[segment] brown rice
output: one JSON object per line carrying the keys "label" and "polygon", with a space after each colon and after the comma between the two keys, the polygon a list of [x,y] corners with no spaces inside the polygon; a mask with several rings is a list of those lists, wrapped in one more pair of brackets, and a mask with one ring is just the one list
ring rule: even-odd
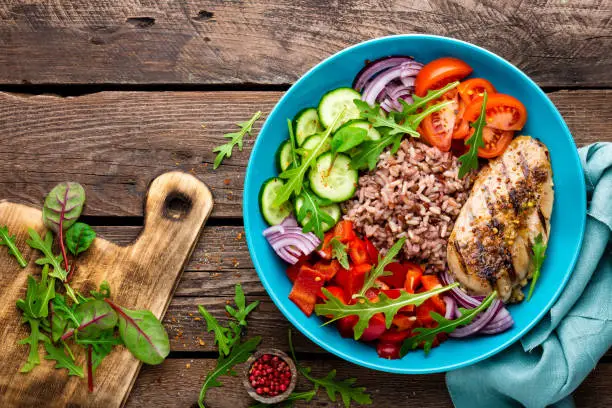
{"label": "brown rice", "polygon": [[419,141],[410,138],[403,141],[397,154],[393,155],[387,150],[381,156],[376,169],[359,177],[359,185],[354,197],[344,205],[345,219],[353,221],[356,231],[367,238],[384,254],[400,237],[406,237],[406,243],[400,259],[425,264],[427,272],[438,272],[446,267],[446,248],[453,224],[468,196],[471,183],[470,176],[461,181],[457,176],[459,164],[456,158],[450,152],[442,152]]}

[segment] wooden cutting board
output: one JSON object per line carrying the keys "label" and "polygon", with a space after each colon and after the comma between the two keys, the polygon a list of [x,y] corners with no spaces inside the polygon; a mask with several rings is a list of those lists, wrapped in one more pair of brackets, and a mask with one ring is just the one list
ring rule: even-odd
{"label": "wooden cutting board", "polygon": [[[112,298],[115,302],[130,309],[150,309],[160,320],[165,312],[183,269],[197,241],[204,224],[212,210],[213,200],[210,191],[201,181],[186,173],[172,172],[161,175],[151,183],[145,205],[145,227],[136,241],[127,246],[119,246],[100,238],[96,239],[88,251],[80,255],[72,286],[85,294],[105,280],[110,283]],[[55,407],[118,407],[124,404],[140,368],[140,363],[124,347],[119,347],[106,358],[96,372],[94,394],[87,393],[87,380],[77,377],[68,377],[66,369],[56,370],[52,361],[44,360],[28,374],[19,374],[19,369],[26,360],[28,347],[16,344],[18,340],[29,336],[27,327],[20,323],[20,314],[15,305],[16,299],[25,297],[26,281],[28,274],[40,276],[41,268],[33,263],[39,254],[28,247],[25,242],[28,238],[27,229],[32,227],[42,235],[45,230],[40,209],[0,200],[0,225],[8,225],[10,233],[17,235],[16,242],[29,262],[27,269],[21,269],[5,247],[0,248],[0,407],[32,407],[36,406]],[[77,361],[82,363],[85,357],[79,354]],[[41,344],[39,350],[41,357],[44,350]]]}

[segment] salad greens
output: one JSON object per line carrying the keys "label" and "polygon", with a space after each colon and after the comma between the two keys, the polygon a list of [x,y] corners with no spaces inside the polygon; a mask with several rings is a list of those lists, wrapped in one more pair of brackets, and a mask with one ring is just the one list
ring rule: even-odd
{"label": "salad greens", "polygon": [[290,328],[288,331],[288,341],[291,354],[297,369],[307,380],[314,384],[315,389],[305,395],[311,397],[310,393],[316,394],[321,386],[324,388],[329,398],[332,402],[336,402],[337,398],[337,394],[339,394],[346,408],[350,407],[351,401],[364,405],[368,405],[372,403],[370,395],[366,393],[365,387],[355,387],[356,378],[351,378],[340,380],[336,379],[336,369],[330,371],[325,377],[319,378],[311,376],[311,369],[300,365],[296,357],[292,341],[292,332]]}
{"label": "salad greens", "polygon": [[331,317],[324,325],[329,324],[344,317],[351,316],[357,316],[358,320],[354,327],[354,336],[355,340],[359,339],[369,324],[370,319],[377,313],[382,313],[385,317],[386,327],[390,328],[394,317],[403,306],[412,305],[419,306],[426,300],[433,296],[447,291],[459,285],[457,282],[450,285],[433,289],[429,291],[413,294],[407,292],[403,290],[399,290],[399,297],[392,299],[382,292],[378,296],[378,301],[374,302],[366,298],[360,298],[357,303],[347,305],[337,298],[324,287],[321,290],[327,299],[324,303],[317,304],[315,307],[315,313],[320,316]]}
{"label": "salad greens", "polygon": [[16,235],[10,236],[7,225],[2,227],[0,227],[0,246],[7,246],[9,254],[15,257],[20,267],[24,268],[27,266],[27,262],[24,258],[22,254],[17,247],[15,241]]}
{"label": "salad greens", "polygon": [[223,386],[217,378],[224,375],[235,375],[233,368],[236,364],[245,363],[261,341],[261,337],[255,337],[241,343],[243,333],[247,326],[246,317],[258,306],[259,301],[253,302],[247,305],[243,290],[240,284],[237,284],[235,288],[235,300],[236,308],[226,305],[226,310],[231,318],[227,327],[223,326],[202,306],[198,306],[199,311],[205,319],[207,323],[207,330],[214,333],[215,341],[219,348],[219,355],[215,369],[207,374],[201,389],[198,400],[198,404],[200,408],[205,408],[204,401],[208,390],[213,387],[218,387]]}
{"label": "salad greens", "polygon": [[447,319],[436,312],[432,311],[430,313],[431,317],[439,324],[434,328],[419,327],[412,330],[416,335],[405,340],[400,351],[401,358],[410,351],[417,348],[422,342],[425,354],[428,354],[432,347],[438,333],[452,333],[457,327],[469,324],[477,315],[486,310],[497,296],[497,292],[494,291],[484,299],[480,305],[472,309],[459,308],[460,317],[452,320]]}
{"label": "salad greens", "polygon": [[[84,377],[84,370],[76,361],[74,353],[67,341],[82,347],[86,355],[86,363],[89,391],[93,392],[93,373],[114,346],[123,345],[137,358],[146,363],[159,365],[169,353],[169,343],[167,335],[161,323],[150,311],[126,309],[110,301],[110,288],[107,282],[102,283],[98,291],[91,291],[91,297],[86,297],[74,290],[68,283],[70,272],[75,270],[76,258],[69,269],[66,246],[75,257],[87,250],[95,238],[95,232],[86,224],[77,222],[85,201],[85,190],[77,183],[60,183],[51,191],[45,200],[43,212],[43,221],[53,231],[57,233],[61,254],[55,255],[53,251],[53,235],[50,230],[42,237],[33,229],[28,230],[30,237],[26,242],[32,248],[41,252],[43,256],[34,262],[42,267],[40,281],[31,275],[27,277],[28,282],[25,298],[17,300],[16,307],[22,311],[22,321],[30,326],[30,335],[17,343],[30,347],[27,359],[20,371],[26,374],[40,364],[39,343],[44,343],[45,353],[44,359],[56,361],[55,368],[67,370],[70,376]],[[65,295],[57,289],[58,285],[64,285]]]}
{"label": "salad greens", "polygon": [[348,270],[350,267],[347,251],[347,246],[341,242],[335,237],[334,237],[328,242],[332,249],[331,253],[333,258],[337,259],[340,264],[344,269]]}
{"label": "salad greens", "polygon": [[218,152],[218,153],[214,161],[213,169],[217,169],[225,158],[230,158],[232,154],[234,146],[238,145],[238,149],[242,152],[244,136],[251,133],[253,124],[258,120],[262,112],[258,110],[247,122],[242,122],[237,124],[241,129],[237,132],[227,133],[222,136],[231,140],[225,144],[218,146],[213,149],[213,153]]}
{"label": "salad greens", "polygon": [[342,116],[345,110],[342,110],[336,117],[331,126],[326,129],[321,135],[322,136],[320,142],[311,150],[308,153],[300,164],[293,168],[287,169],[279,175],[280,178],[287,180],[278,193],[272,205],[279,206],[289,200],[292,194],[299,195],[303,187],[303,182],[307,172],[315,163],[315,160],[323,150],[336,124]]}
{"label": "salad greens", "polygon": [[540,274],[541,268],[543,264],[545,257],[545,253],[547,246],[543,242],[543,238],[541,233],[534,239],[534,244],[532,249],[533,253],[532,263],[533,267],[533,275],[530,287],[527,298],[527,302],[531,299],[535,286]]}
{"label": "salad greens", "polygon": [[470,124],[475,130],[473,135],[466,140],[465,144],[470,146],[468,152],[458,158],[458,160],[461,164],[458,173],[458,177],[462,179],[471,171],[478,169],[478,149],[485,146],[483,139],[483,130],[486,125],[486,106],[488,97],[486,91],[484,91],[481,112],[478,118],[475,122]]}
{"label": "salad greens", "polygon": [[298,219],[305,220],[302,231],[306,233],[311,231],[321,239],[323,239],[324,230],[323,229],[324,224],[333,225],[335,222],[333,218],[321,208],[332,203],[331,201],[322,199],[316,195],[308,188],[304,187],[300,196],[302,200],[302,204],[296,214]]}

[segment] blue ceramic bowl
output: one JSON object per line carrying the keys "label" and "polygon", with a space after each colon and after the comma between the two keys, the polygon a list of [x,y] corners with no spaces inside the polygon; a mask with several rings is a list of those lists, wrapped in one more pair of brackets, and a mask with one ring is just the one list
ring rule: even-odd
{"label": "blue ceramic bowl", "polygon": [[[497,55],[468,43],[448,38],[424,35],[399,35],[372,40],[348,48],[328,58],[309,71],[293,85],[281,99],[268,117],[256,141],[247,169],[244,192],[243,210],[248,247],[260,280],[276,305],[291,323],[313,341],[328,351],[356,364],[373,369],[395,373],[418,374],[448,371],[469,365],[498,353],[519,339],[543,317],[558,297],[569,279],[580,249],[585,224],[586,204],[585,187],[577,150],[569,130],[554,105],[539,87],[521,71]],[[315,316],[308,318],[287,298],[292,286],[285,273],[286,265],[278,258],[262,236],[262,232],[267,226],[259,211],[258,196],[262,182],[277,174],[274,157],[277,146],[288,137],[286,120],[305,107],[316,106],[324,93],[337,87],[350,86],[355,76],[367,60],[372,60],[389,55],[410,55],[424,63],[443,56],[452,56],[464,60],[474,68],[473,77],[483,77],[492,82],[499,92],[513,95],[524,103],[528,112],[528,120],[522,133],[539,138],[548,146],[551,155],[555,188],[555,199],[552,217],[552,232],[543,269],[532,300],[508,307],[516,323],[512,329],[499,335],[449,340],[426,355],[421,351],[415,351],[398,360],[387,360],[378,357],[375,348],[370,345],[341,337],[333,325],[321,326],[322,320]]]}

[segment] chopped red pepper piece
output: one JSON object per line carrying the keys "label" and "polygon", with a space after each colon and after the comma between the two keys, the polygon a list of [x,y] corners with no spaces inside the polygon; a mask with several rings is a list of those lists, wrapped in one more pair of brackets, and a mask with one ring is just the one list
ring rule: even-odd
{"label": "chopped red pepper piece", "polygon": [[[345,294],[344,289],[338,286],[328,286],[324,288],[329,291],[333,296],[339,299],[342,303],[346,304]],[[322,291],[319,291],[318,295],[320,299],[324,300],[324,301],[329,299],[324,295]]]}
{"label": "chopped red pepper piece", "polygon": [[360,265],[369,263],[369,256],[366,249],[365,243],[359,239],[355,237],[349,244],[349,254],[352,261],[354,265]]}
{"label": "chopped red pepper piece", "polygon": [[356,238],[355,231],[354,233],[352,222],[344,220],[337,223],[333,230],[333,236],[337,238],[341,242],[345,244],[351,241]]}
{"label": "chopped red pepper piece", "polygon": [[408,267],[406,278],[404,285],[405,290],[410,293],[416,293],[418,287],[420,286],[423,273],[422,269],[418,265],[411,263],[405,263]]}
{"label": "chopped red pepper piece", "polygon": [[402,342],[406,339],[411,336],[411,331],[409,330],[400,331],[394,328],[387,330],[380,336],[379,340],[381,341],[394,343],[398,343]]}
{"label": "chopped red pepper piece", "polygon": [[373,264],[378,264],[378,259],[379,253],[378,251],[371,242],[366,238],[363,239],[363,240],[365,244],[366,251],[369,257],[370,261],[369,263]]}
{"label": "chopped red pepper piece", "polygon": [[308,266],[302,266],[292,289],[288,297],[308,316],[309,316],[313,313],[318,294],[325,281],[325,277],[315,270]]}
{"label": "chopped red pepper piece", "polygon": [[351,298],[353,294],[358,293],[362,288],[364,284],[365,278],[365,274],[371,270],[372,266],[368,264],[361,264],[363,265],[352,266],[349,270],[349,277],[347,285],[345,288],[347,294],[347,298]]}
{"label": "chopped red pepper piece", "polygon": [[398,331],[409,331],[413,327],[414,327],[417,322],[417,318],[414,316],[409,316],[400,314],[396,314],[398,315],[394,316],[392,324],[396,327]]}
{"label": "chopped red pepper piece", "polygon": [[372,341],[377,339],[385,332],[386,328],[384,315],[381,313],[377,313],[369,320],[368,327],[364,331],[360,339],[364,341]]}
{"label": "chopped red pepper piece", "polygon": [[378,279],[387,284],[392,288],[403,288],[405,282],[407,270],[406,266],[398,262],[394,262],[389,264],[385,267],[385,271],[393,273],[388,276],[383,276]]}
{"label": "chopped red pepper piece", "polygon": [[[423,291],[428,291],[433,289],[442,287],[441,283],[436,275],[423,275],[421,279]],[[444,314],[446,310],[446,306],[444,302],[440,296],[436,295],[429,299],[434,306],[436,311],[441,314]]]}
{"label": "chopped red pepper piece", "polygon": [[326,262],[320,261],[313,265],[313,268],[324,276],[326,281],[330,281],[342,267],[337,260],[334,260],[330,262]]}

